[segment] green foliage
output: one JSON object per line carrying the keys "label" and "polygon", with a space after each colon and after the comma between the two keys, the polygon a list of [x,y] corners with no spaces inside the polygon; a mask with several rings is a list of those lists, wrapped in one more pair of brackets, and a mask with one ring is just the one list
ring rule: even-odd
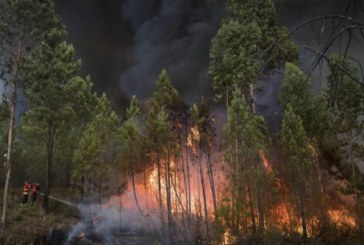
{"label": "green foliage", "polygon": [[64,37],[65,31],[59,17],[55,14],[53,1],[49,0],[37,0],[33,1],[23,0],[5,0],[0,2],[1,15],[0,16],[0,63],[2,79],[6,84],[12,83],[14,68],[19,61],[16,56],[24,57],[28,54],[43,41],[51,36]]}
{"label": "green foliage", "polygon": [[286,29],[279,24],[273,2],[270,0],[260,0],[256,1],[250,0],[241,1],[229,0],[227,4],[228,15],[224,20],[216,35],[213,39],[210,51],[210,63],[209,72],[213,81],[213,87],[219,99],[230,94],[236,86],[242,88],[246,93],[246,88],[263,74],[279,66],[286,61],[296,61],[298,57],[298,49],[293,43]]}
{"label": "green foliage", "polygon": [[328,78],[329,88],[327,94],[328,101],[333,118],[337,140],[339,145],[341,160],[343,166],[359,162],[364,153],[363,139],[364,141],[363,129],[364,123],[363,119],[364,109],[364,88],[357,83],[353,78],[357,77],[357,70],[352,67],[349,62],[342,57],[334,54],[330,60],[330,65],[331,73]]}
{"label": "green foliage", "polygon": [[242,1],[234,0],[227,0],[227,9],[230,14],[231,18],[245,24],[255,22],[260,27],[263,37],[258,44],[262,52],[260,54],[262,60],[269,69],[273,68],[282,64],[282,62],[289,61],[296,61],[298,58],[298,49],[293,42],[286,28],[281,25],[278,20],[273,0],[246,0]]}
{"label": "green foliage", "polygon": [[285,68],[285,73],[282,82],[281,90],[279,94],[279,100],[284,111],[290,106],[295,114],[301,117],[305,129],[310,135],[319,139],[322,145],[332,133],[332,118],[329,112],[327,102],[323,95],[315,96],[311,88],[311,80],[294,64],[290,63],[286,63]]}
{"label": "green foliage", "polygon": [[99,180],[101,178],[105,178],[116,164],[116,152],[118,139],[117,138],[117,134],[119,127],[119,120],[115,112],[111,109],[111,105],[104,93],[100,98],[97,98],[97,104],[94,110],[91,120],[82,134],[79,140],[78,145],[74,152],[73,159],[75,166],[73,174],[73,179],[77,181],[83,176],[87,176],[93,179]]}
{"label": "green foliage", "polygon": [[135,172],[140,172],[143,168],[146,158],[146,140],[143,136],[141,130],[142,125],[140,125],[138,120],[141,114],[137,99],[133,95],[130,105],[127,109],[127,120],[123,122],[120,132],[120,140],[121,142],[120,147],[121,147],[118,153],[122,166],[125,170],[129,170]]}
{"label": "green foliage", "polygon": [[235,87],[242,87],[246,89],[250,83],[257,79],[259,75],[260,61],[258,56],[260,51],[261,51],[259,45],[257,44],[263,35],[257,23],[253,22],[246,25],[237,21],[231,20],[221,26],[216,35],[212,41],[212,45],[210,51],[210,63],[209,72],[212,77],[214,90],[216,91],[218,96],[222,96],[224,91],[228,92],[232,91]]}

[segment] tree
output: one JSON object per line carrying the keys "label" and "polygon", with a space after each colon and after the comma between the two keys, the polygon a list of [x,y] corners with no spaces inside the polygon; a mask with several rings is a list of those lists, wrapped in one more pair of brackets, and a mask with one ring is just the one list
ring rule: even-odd
{"label": "tree", "polygon": [[105,94],[101,95],[103,96],[97,98],[95,107],[90,120],[80,138],[77,147],[74,152],[73,159],[76,165],[73,173],[73,177],[76,181],[81,179],[81,187],[84,193],[88,194],[89,201],[91,201],[91,188],[96,187],[99,202],[101,205],[102,199],[103,184],[107,183],[107,178],[117,163],[117,150],[120,146],[117,144],[120,142],[118,138],[119,126],[119,120],[115,112],[112,110],[111,105]]}
{"label": "tree", "polygon": [[298,51],[284,27],[279,24],[273,2],[270,0],[263,0],[253,1],[254,0],[241,1],[231,0],[226,2],[227,6],[228,15],[224,20],[216,35],[213,39],[210,51],[210,60],[209,73],[212,78],[213,87],[218,98],[226,97],[226,106],[228,106],[229,94],[237,87],[241,88],[244,94],[249,94],[249,101],[255,114],[254,97],[255,81],[262,75],[281,65],[284,61],[295,61],[298,56]]}
{"label": "tree", "polygon": [[[224,128],[225,140],[225,161],[228,163],[227,174],[229,181],[231,200],[231,222],[232,230],[239,234],[242,227],[245,232],[248,228],[248,212],[250,216],[251,231],[255,234],[257,230],[255,211],[254,211],[257,206],[259,217],[258,230],[262,231],[264,227],[263,202],[262,190],[265,177],[260,158],[258,156],[260,150],[264,150],[268,141],[266,134],[266,130],[264,120],[260,117],[254,116],[250,108],[247,104],[244,97],[239,89],[236,89],[233,94],[233,98],[230,105],[229,112],[228,121]],[[254,196],[254,187],[256,191],[256,199]]]}
{"label": "tree", "polygon": [[7,156],[7,160],[5,164],[6,177],[3,198],[3,209],[1,221],[5,228],[6,224],[8,200],[9,183],[11,177],[12,147],[14,139],[14,130],[17,101],[17,90],[22,81],[21,77],[22,75],[20,71],[23,58],[27,56],[48,35],[51,33],[54,28],[60,28],[62,25],[59,18],[54,14],[54,5],[52,1],[48,0],[26,1],[28,0],[5,0],[0,2],[1,15],[0,16],[0,68],[1,66],[0,78],[5,84],[5,86],[11,86],[11,95],[7,99],[9,102],[10,112],[8,125]]}
{"label": "tree", "polygon": [[199,137],[193,137],[195,142],[194,143],[196,150],[197,160],[200,170],[201,179],[201,183],[203,188],[204,202],[205,206],[206,228],[208,228],[208,221],[207,223],[208,216],[206,200],[206,196],[204,188],[205,187],[203,171],[203,162],[207,163],[206,164],[206,168],[211,192],[212,200],[212,205],[216,222],[218,217],[217,210],[217,205],[215,183],[214,178],[214,174],[212,162],[212,152],[215,145],[214,139],[215,135],[215,130],[213,126],[213,117],[211,117],[209,109],[205,99],[202,97],[200,102],[198,105],[194,104],[191,108],[191,120],[192,126]]}
{"label": "tree", "polygon": [[311,178],[313,170],[313,159],[312,152],[309,147],[307,135],[304,129],[301,118],[294,113],[290,105],[288,105],[284,113],[280,138],[281,151],[285,161],[286,167],[289,172],[288,176],[289,180],[288,182],[294,191],[294,195],[298,198],[298,208],[301,219],[301,223],[303,234],[303,242],[305,243],[307,239],[307,216],[306,207],[308,198],[307,191],[311,182],[310,178]]}
{"label": "tree", "polygon": [[[178,148],[176,126],[182,112],[183,107],[183,103],[177,90],[172,85],[166,70],[163,69],[156,83],[156,89],[151,99],[151,107],[148,113],[147,128],[149,141],[151,146],[150,149],[156,160],[158,171],[159,204],[161,213],[162,227],[164,234],[167,238],[167,243],[172,243],[172,223],[171,190],[171,178],[173,177],[171,171],[171,159],[173,158],[177,159],[176,154]],[[167,213],[168,222],[166,227],[165,227],[164,219],[161,183],[162,173],[162,163],[164,163],[164,169],[166,189]]]}
{"label": "tree", "polygon": [[125,168],[127,172],[131,172],[132,184],[134,195],[135,200],[138,208],[141,214],[144,214],[139,204],[136,192],[135,181],[135,174],[139,173],[143,170],[143,166],[145,161],[146,150],[145,144],[145,140],[140,131],[140,124],[137,119],[140,117],[141,113],[137,100],[135,96],[133,96],[130,105],[127,109],[126,116],[126,121],[124,121],[121,130],[120,138],[121,142],[121,149],[119,153],[123,168]]}
{"label": "tree", "polygon": [[363,133],[364,125],[363,117],[364,113],[364,87],[356,82],[357,74],[357,70],[351,66],[349,62],[343,57],[334,54],[329,61],[331,72],[328,78],[328,92],[327,96],[329,105],[333,116],[340,158],[340,162],[344,172],[350,169],[351,173],[347,173],[350,177],[350,192],[354,194],[356,202],[357,223],[359,232],[361,232],[362,226],[360,202],[363,190],[363,177],[358,170],[357,165],[364,156],[364,147],[363,143],[364,137]]}
{"label": "tree", "polygon": [[279,100],[283,110],[286,110],[288,106],[291,106],[293,112],[301,118],[306,132],[312,137],[319,139],[321,145],[326,142],[322,142],[326,140],[332,130],[332,119],[328,109],[328,105],[327,100],[324,94],[315,95],[312,90],[311,80],[301,71],[299,67],[292,63],[287,62],[285,66],[285,71],[284,76],[279,94]]}
{"label": "tree", "polygon": [[89,87],[84,80],[76,76],[80,69],[80,61],[74,62],[74,50],[72,46],[63,41],[64,35],[63,29],[54,29],[45,42],[24,60],[24,64],[22,69],[24,72],[24,77],[28,82],[25,86],[25,93],[31,104],[32,108],[26,112],[25,119],[30,124],[35,126],[34,130],[38,130],[42,135],[39,140],[45,143],[47,155],[45,167],[45,195],[43,207],[46,213],[50,210],[48,201],[51,176],[52,159],[53,159],[56,134],[63,127],[72,121],[75,116],[75,110],[78,100],[84,93],[88,92]]}

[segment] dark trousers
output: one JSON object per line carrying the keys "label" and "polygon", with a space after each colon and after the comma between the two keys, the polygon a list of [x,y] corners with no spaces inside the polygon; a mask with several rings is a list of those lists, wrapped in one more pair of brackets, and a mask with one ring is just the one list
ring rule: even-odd
{"label": "dark trousers", "polygon": [[37,195],[31,195],[31,202],[33,205],[36,201],[36,199]]}
{"label": "dark trousers", "polygon": [[28,200],[28,198],[29,194],[23,194],[22,204],[27,204]]}

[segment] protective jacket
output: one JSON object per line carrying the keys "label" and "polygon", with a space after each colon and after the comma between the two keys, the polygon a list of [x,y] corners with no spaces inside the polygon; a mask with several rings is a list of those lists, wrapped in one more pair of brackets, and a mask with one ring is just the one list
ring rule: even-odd
{"label": "protective jacket", "polygon": [[31,185],[27,182],[25,182],[23,188],[23,195],[28,195],[31,189]]}

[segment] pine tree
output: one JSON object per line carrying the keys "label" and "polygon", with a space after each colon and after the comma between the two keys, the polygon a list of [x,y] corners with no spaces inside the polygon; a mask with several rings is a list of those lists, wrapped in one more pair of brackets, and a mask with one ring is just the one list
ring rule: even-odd
{"label": "pine tree", "polygon": [[47,213],[49,208],[48,200],[51,176],[52,159],[53,159],[56,135],[58,131],[72,121],[75,117],[77,105],[80,101],[79,98],[90,92],[86,81],[77,76],[80,69],[80,61],[74,61],[74,51],[73,46],[63,42],[64,35],[63,29],[54,29],[52,33],[48,36],[46,41],[30,55],[24,60],[23,69],[27,83],[25,86],[25,93],[30,102],[32,107],[26,114],[28,122],[34,124],[38,124],[38,130],[44,133],[43,137],[40,141],[44,140],[46,148],[47,156],[45,167],[45,189],[44,208]]}
{"label": "pine tree", "polygon": [[119,153],[119,157],[124,168],[127,172],[131,172],[132,183],[134,195],[135,200],[138,208],[141,214],[145,214],[144,213],[139,204],[135,186],[135,174],[139,173],[143,170],[146,152],[145,151],[145,140],[142,135],[141,130],[141,126],[138,122],[138,118],[140,117],[141,113],[137,100],[135,96],[133,96],[130,105],[127,109],[126,116],[126,121],[124,121],[121,130],[120,138],[121,144],[121,148]]}
{"label": "pine tree", "polygon": [[118,143],[119,120],[115,112],[111,109],[111,104],[104,93],[101,97],[97,98],[97,103],[91,119],[79,140],[78,145],[74,152],[73,159],[76,165],[73,174],[73,179],[82,179],[84,183],[82,187],[83,191],[87,193],[90,201],[92,195],[92,191],[91,187],[95,185],[98,189],[98,201],[102,203],[102,187],[104,183],[107,183],[107,179],[113,168],[116,167]]}
{"label": "pine tree", "polygon": [[[147,129],[152,152],[153,152],[156,158],[158,173],[159,204],[161,213],[162,227],[164,234],[167,238],[166,243],[172,243],[172,224],[171,189],[171,178],[173,178],[171,170],[171,158],[177,159],[178,146],[177,142],[177,130],[176,126],[181,116],[184,106],[179,94],[177,90],[173,87],[166,71],[163,69],[156,83],[156,90],[151,99],[151,107],[148,114]],[[162,196],[161,183],[163,165],[161,164],[164,163],[164,174],[166,186],[167,215],[168,221],[167,225],[165,228]]]}
{"label": "pine tree", "polygon": [[0,2],[1,15],[0,16],[0,68],[1,66],[0,78],[6,85],[11,87],[11,95],[7,100],[9,101],[10,111],[8,125],[7,156],[7,160],[5,164],[6,177],[3,198],[3,209],[1,221],[5,228],[6,224],[8,200],[9,183],[11,176],[12,149],[14,138],[14,132],[15,118],[17,103],[17,93],[18,87],[21,87],[23,79],[22,78],[21,68],[23,59],[49,35],[56,29],[61,29],[63,28],[59,18],[55,15],[53,2],[49,0],[39,0],[35,1],[21,0],[5,0]]}

